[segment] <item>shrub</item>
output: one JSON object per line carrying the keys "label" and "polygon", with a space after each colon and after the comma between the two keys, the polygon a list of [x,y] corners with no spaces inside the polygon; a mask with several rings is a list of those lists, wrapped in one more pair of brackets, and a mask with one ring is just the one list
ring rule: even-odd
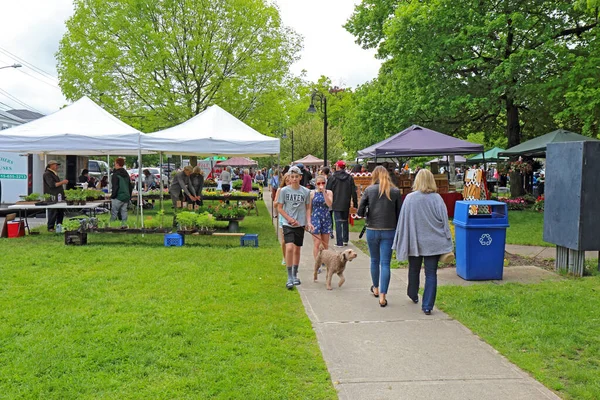
{"label": "shrub", "polygon": [[524,210],[527,208],[528,204],[527,204],[526,200],[520,197],[514,199],[508,198],[500,197],[499,196],[498,201],[504,202],[508,205],[508,209],[510,210],[517,211]]}

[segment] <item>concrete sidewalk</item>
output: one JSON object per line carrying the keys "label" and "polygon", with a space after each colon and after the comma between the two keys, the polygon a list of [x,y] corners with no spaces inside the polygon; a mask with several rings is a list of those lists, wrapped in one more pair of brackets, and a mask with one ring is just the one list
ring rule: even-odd
{"label": "concrete sidewalk", "polygon": [[[369,291],[370,286],[369,257],[351,244],[359,256],[346,266],[346,282],[342,288],[337,288],[337,276],[333,280],[333,291],[326,291],[323,274],[317,283],[313,282],[312,237],[306,233],[299,274],[303,284],[297,288],[317,336],[323,356],[340,399],[473,399],[524,400],[560,398],[511,363],[458,322],[436,308],[431,316],[426,316],[406,295],[407,269],[392,270],[387,307],[381,308]],[[503,282],[548,279],[561,279],[554,274],[535,267],[507,267]],[[478,284],[457,278],[454,269],[442,269],[439,274],[439,284]],[[270,197],[265,196],[266,207],[271,210]],[[281,287],[284,291],[285,274],[282,270]]]}

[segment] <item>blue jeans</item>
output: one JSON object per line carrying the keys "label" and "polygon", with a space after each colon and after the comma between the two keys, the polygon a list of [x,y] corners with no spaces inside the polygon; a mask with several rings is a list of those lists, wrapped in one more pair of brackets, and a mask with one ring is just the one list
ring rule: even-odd
{"label": "blue jeans", "polygon": [[366,233],[370,256],[371,261],[370,266],[372,281],[374,287],[379,289],[380,293],[386,294],[388,290],[390,278],[390,265],[392,254],[392,246],[395,234],[395,230],[375,230],[367,229]]}
{"label": "blue jeans", "polygon": [[336,245],[341,246],[345,243],[349,243],[349,229],[348,225],[349,211],[334,211],[335,226],[336,234]]}
{"label": "blue jeans", "polygon": [[434,256],[419,256],[417,257],[409,256],[408,286],[407,293],[411,299],[418,299],[418,293],[420,282],[420,272],[422,263],[424,262],[425,268],[425,284],[422,302],[422,310],[432,310],[435,302],[437,290],[437,270],[439,258],[439,254]]}

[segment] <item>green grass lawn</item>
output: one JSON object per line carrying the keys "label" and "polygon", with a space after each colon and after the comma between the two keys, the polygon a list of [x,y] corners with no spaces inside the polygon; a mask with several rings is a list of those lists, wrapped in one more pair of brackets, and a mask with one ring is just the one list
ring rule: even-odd
{"label": "green grass lawn", "polygon": [[178,398],[253,399],[332,399],[337,398],[315,337],[297,292],[284,289],[285,274],[281,267],[279,247],[265,205],[260,201],[260,217],[251,215],[239,224],[243,231],[259,234],[260,248],[240,248],[238,237],[187,236],[185,247],[163,247],[163,235],[89,234],[87,246],[65,246],[62,235],[44,234],[16,239],[0,239],[1,266],[0,273],[0,397],[59,399],[71,398],[168,399]]}
{"label": "green grass lawn", "polygon": [[546,282],[534,285],[507,284],[503,285],[479,285],[467,287],[439,287],[437,306],[465,325],[521,368],[529,372],[538,380],[567,399],[600,399],[600,362],[598,356],[600,350],[600,275],[581,279],[570,279],[558,282]]}
{"label": "green grass lawn", "polygon": [[543,213],[528,210],[526,211],[509,211],[509,223],[510,227],[507,230],[507,235],[506,240],[507,244],[530,245],[544,246],[551,247],[555,245],[543,241]]}

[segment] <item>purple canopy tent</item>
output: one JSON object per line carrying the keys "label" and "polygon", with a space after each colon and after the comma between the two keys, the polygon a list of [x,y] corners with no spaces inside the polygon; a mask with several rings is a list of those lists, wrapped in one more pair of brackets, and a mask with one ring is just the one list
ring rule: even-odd
{"label": "purple canopy tent", "polygon": [[416,125],[413,125],[401,132],[358,152],[358,158],[365,158],[403,157],[418,156],[432,156],[448,154],[450,155],[480,153],[484,151],[484,146],[479,144],[472,143],[449,136],[433,130]]}

